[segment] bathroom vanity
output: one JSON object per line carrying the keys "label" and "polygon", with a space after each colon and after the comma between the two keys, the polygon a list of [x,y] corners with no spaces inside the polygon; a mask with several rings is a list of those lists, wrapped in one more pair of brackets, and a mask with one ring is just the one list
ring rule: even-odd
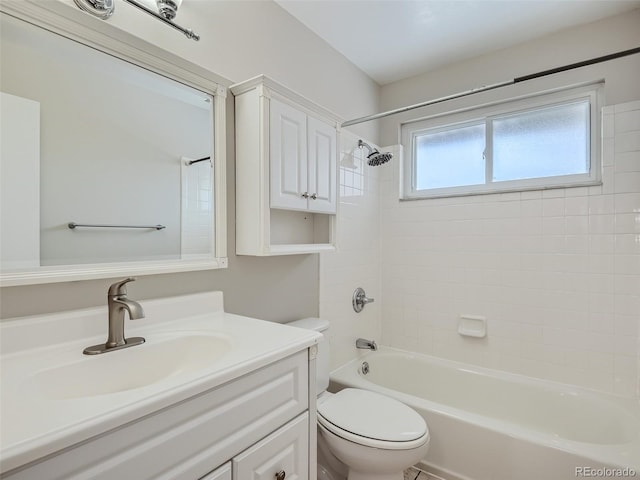
{"label": "bathroom vanity", "polygon": [[0,463],[2,479],[111,479],[115,478],[208,480],[253,479],[315,479],[316,439],[315,380],[315,356],[318,333],[223,312],[222,293],[214,292],[143,302],[146,318],[127,322],[126,336],[140,335],[146,338],[145,344],[99,355],[82,355],[83,347],[105,340],[107,323],[105,307],[41,316],[9,319],[2,322],[2,413]]}

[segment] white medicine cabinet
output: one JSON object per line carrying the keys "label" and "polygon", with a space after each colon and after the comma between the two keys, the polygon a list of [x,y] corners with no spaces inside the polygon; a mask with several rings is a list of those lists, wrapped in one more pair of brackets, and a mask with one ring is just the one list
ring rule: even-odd
{"label": "white medicine cabinet", "polygon": [[235,96],[236,130],[236,254],[262,256],[320,252],[335,249],[335,228],[338,198],[337,164],[338,152],[339,117],[265,76],[260,76],[229,87]]}

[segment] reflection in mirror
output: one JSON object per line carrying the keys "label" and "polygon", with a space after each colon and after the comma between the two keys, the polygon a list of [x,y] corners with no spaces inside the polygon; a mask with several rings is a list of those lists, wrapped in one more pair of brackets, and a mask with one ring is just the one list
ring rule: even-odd
{"label": "reflection in mirror", "polygon": [[[3,273],[40,267],[127,262],[189,260],[215,257],[213,169],[211,159],[189,164],[189,160],[213,157],[213,96],[191,87],[1,13],[1,151],[0,160],[2,188],[1,209],[1,265]],[[69,228],[71,222],[91,226]]]}

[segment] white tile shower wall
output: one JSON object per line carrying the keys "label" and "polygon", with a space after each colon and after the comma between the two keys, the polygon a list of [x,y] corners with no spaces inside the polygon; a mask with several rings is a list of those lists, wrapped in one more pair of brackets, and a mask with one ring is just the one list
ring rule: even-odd
{"label": "white tile shower wall", "polygon": [[[381,333],[380,243],[379,206],[379,169],[366,166],[365,152],[357,147],[359,137],[343,130],[341,136],[339,210],[337,230],[337,252],[320,253],[320,316],[332,322],[329,336],[332,357],[331,368],[335,368],[354,358],[361,353],[355,349],[355,340],[359,337],[375,339],[379,341]],[[364,288],[368,296],[374,298],[375,302],[366,306],[362,312],[355,313],[351,304],[352,294],[357,287]]]}
{"label": "white tile shower wall", "polygon": [[[382,289],[384,293],[382,313],[382,341],[387,345],[517,373],[579,385],[629,396],[640,396],[640,101],[604,108],[603,113],[603,185],[595,186],[404,202],[398,202],[398,167],[384,171],[381,178]],[[461,337],[456,331],[459,314],[485,315],[488,320],[488,336],[482,339]]]}

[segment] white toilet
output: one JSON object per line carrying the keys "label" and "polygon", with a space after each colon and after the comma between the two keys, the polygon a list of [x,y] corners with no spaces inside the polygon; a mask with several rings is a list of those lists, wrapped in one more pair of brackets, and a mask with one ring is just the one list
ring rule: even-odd
{"label": "white toilet", "polygon": [[[408,406],[392,398],[367,390],[348,388],[334,394],[326,392],[329,384],[329,345],[325,339],[318,344],[317,366],[318,416],[318,480],[371,480],[403,480],[403,470],[423,459],[428,450],[430,438],[427,426],[423,418]],[[329,327],[329,321],[316,318],[307,318],[289,323],[292,326],[315,330],[325,334]]]}

